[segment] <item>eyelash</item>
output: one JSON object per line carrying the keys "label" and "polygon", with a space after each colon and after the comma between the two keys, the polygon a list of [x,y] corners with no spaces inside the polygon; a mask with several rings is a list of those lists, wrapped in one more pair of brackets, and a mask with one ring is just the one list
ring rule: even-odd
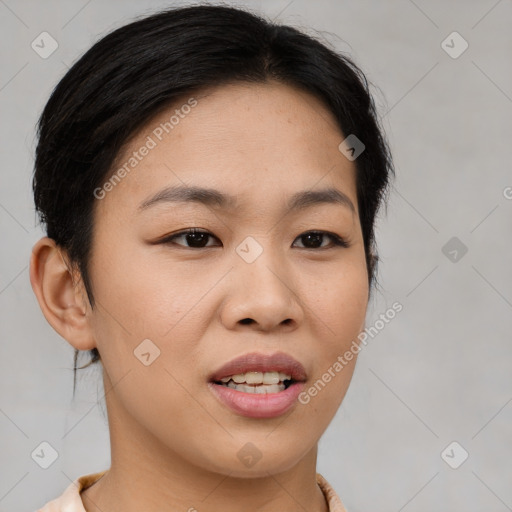
{"label": "eyelash", "polygon": [[[311,248],[304,247],[300,249],[313,250],[324,250],[337,247],[349,248],[350,245],[347,240],[340,236],[331,232],[316,230],[311,230],[303,233],[296,238],[300,238],[306,235],[322,235],[330,237],[333,245],[325,247]],[[205,234],[211,237],[216,238],[214,235],[207,231],[199,230],[195,228],[190,228],[166,237],[158,242],[161,244],[173,244],[173,240],[182,236],[185,236],[189,234]],[[184,247],[184,248],[197,250],[212,247],[211,246],[210,246],[196,248],[192,247]]]}

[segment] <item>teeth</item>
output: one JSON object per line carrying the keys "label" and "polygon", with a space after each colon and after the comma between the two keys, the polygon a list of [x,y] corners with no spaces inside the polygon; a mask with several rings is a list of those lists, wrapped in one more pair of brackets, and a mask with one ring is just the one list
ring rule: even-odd
{"label": "teeth", "polygon": [[263,373],[261,372],[247,372],[245,375],[245,382],[248,384],[262,384],[263,382]]}
{"label": "teeth", "polygon": [[263,374],[263,378],[262,380],[263,384],[277,384],[281,381],[279,372],[266,372]]}
{"label": "teeth", "polygon": [[277,393],[286,389],[284,382],[291,380],[291,376],[281,372],[271,371],[269,372],[247,372],[243,374],[238,374],[222,378],[221,382],[228,387],[237,391],[255,394]]}
{"label": "teeth", "polygon": [[277,393],[282,391],[286,388],[284,384],[277,384],[267,385],[263,384],[255,386],[251,385],[243,384],[237,384],[231,380],[230,380],[226,386],[230,388],[238,391],[247,393],[258,394]]}
{"label": "teeth", "polygon": [[222,378],[220,382],[227,384],[231,380],[237,384],[256,384],[275,385],[286,380],[291,380],[291,376],[280,372],[272,371],[270,372],[248,372],[244,374],[238,374]]}

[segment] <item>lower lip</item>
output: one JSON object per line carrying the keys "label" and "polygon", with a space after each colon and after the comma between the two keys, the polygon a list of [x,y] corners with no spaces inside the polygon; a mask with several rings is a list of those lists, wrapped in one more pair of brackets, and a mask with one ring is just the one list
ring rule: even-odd
{"label": "lower lip", "polygon": [[243,416],[257,418],[270,418],[280,416],[292,408],[297,401],[298,396],[304,388],[304,382],[295,382],[286,389],[280,392],[275,393],[261,394],[246,393],[224,386],[210,382],[209,386],[214,395],[224,404],[237,413]]}

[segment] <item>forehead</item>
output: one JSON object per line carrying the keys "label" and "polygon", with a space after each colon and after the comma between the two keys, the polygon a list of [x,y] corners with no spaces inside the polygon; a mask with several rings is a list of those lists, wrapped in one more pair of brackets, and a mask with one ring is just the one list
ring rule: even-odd
{"label": "forehead", "polygon": [[355,165],[342,155],[338,147],[344,137],[331,112],[314,96],[297,88],[275,82],[261,84],[233,83],[185,95],[155,116],[128,142],[120,153],[113,168],[114,174],[122,168],[122,179],[117,179],[98,207],[105,209],[130,205],[132,212],[153,193],[170,185],[193,185],[221,189],[228,195],[239,197],[237,208],[253,199],[262,207],[262,200],[281,201],[299,190],[331,187],[335,187],[350,197],[357,211],[357,200],[355,194]]}

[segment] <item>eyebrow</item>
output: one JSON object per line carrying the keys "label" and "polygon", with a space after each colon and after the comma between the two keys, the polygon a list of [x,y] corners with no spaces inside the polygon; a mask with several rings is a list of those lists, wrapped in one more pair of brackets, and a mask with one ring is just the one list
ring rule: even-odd
{"label": "eyebrow", "polygon": [[[209,206],[227,209],[235,209],[238,203],[236,196],[226,194],[215,189],[196,186],[184,185],[177,185],[164,188],[142,202],[138,207],[138,211],[144,211],[159,203],[188,202],[195,202]],[[286,208],[285,213],[302,210],[311,206],[321,204],[337,204],[347,207],[351,210],[352,214],[356,213],[354,205],[350,198],[342,192],[332,187],[329,187],[317,190],[307,190],[298,192],[291,196]]]}

